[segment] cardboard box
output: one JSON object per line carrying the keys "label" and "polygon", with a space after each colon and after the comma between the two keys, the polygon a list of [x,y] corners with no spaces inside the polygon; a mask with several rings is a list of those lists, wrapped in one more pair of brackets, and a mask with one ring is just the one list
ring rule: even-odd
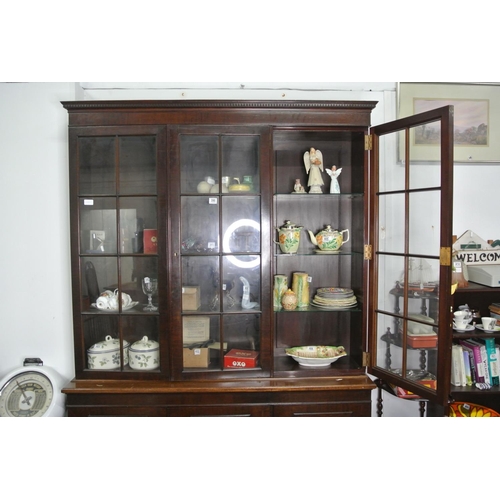
{"label": "cardboard box", "polygon": [[144,253],[149,254],[157,254],[157,229],[144,229],[143,233],[144,247]]}
{"label": "cardboard box", "polygon": [[209,366],[210,362],[210,352],[208,348],[195,348],[191,349],[187,348],[183,348],[183,364],[184,368],[204,368]]}
{"label": "cardboard box", "polygon": [[197,310],[201,307],[200,290],[200,286],[183,286],[182,289],[182,309],[185,311],[193,310]]}
{"label": "cardboard box", "polygon": [[207,316],[183,316],[183,343],[185,347],[195,343],[206,342],[210,337],[210,318]]}
{"label": "cardboard box", "polygon": [[254,368],[258,366],[258,358],[259,354],[257,351],[249,350],[235,349],[231,349],[224,357],[224,368],[244,369],[245,368]]}

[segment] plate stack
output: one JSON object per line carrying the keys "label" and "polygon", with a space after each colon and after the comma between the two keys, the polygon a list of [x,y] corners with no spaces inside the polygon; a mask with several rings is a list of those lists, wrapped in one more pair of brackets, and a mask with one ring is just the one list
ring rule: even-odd
{"label": "plate stack", "polygon": [[357,300],[352,289],[345,288],[326,287],[328,288],[319,288],[311,304],[322,309],[336,310],[356,307],[357,303]]}

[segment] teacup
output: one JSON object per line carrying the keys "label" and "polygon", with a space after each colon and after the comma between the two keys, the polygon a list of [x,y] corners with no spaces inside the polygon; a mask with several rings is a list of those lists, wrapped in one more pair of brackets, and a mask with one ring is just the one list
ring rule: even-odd
{"label": "teacup", "polygon": [[468,320],[460,319],[456,319],[453,323],[455,328],[458,330],[466,330],[466,329],[468,325]]}
{"label": "teacup", "polygon": [[487,317],[482,317],[481,320],[484,330],[490,331],[494,331],[495,329],[496,324],[497,320],[495,318]]}
{"label": "teacup", "polygon": [[453,312],[455,320],[466,321],[468,324],[472,318],[470,311],[466,310],[461,310]]}

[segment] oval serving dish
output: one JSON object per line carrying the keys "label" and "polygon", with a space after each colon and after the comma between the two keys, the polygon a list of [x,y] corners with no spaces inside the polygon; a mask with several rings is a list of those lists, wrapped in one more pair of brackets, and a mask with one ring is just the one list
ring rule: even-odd
{"label": "oval serving dish", "polygon": [[343,346],[299,346],[301,347],[296,347],[285,349],[286,354],[290,356],[302,366],[311,368],[312,367],[327,367],[342,357],[346,356],[347,354]]}

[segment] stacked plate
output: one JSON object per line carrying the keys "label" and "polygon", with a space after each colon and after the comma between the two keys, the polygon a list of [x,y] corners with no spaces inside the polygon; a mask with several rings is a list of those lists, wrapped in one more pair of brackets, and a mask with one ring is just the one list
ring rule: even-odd
{"label": "stacked plate", "polygon": [[327,287],[318,289],[312,303],[315,307],[332,310],[344,309],[349,308],[356,307],[357,303],[357,300],[352,289],[344,288]]}

